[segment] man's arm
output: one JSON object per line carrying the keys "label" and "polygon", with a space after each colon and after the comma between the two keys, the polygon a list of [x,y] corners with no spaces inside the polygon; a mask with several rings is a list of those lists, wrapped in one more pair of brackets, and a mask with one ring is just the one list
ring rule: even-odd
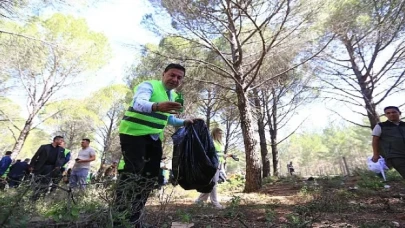
{"label": "man's arm", "polygon": [[149,101],[153,93],[153,89],[152,85],[148,82],[144,82],[140,84],[139,83],[136,93],[134,94],[133,101],[132,105],[133,109],[139,112],[151,113],[152,112],[152,108],[153,102]]}
{"label": "man's arm", "polygon": [[373,162],[377,162],[380,157],[379,150],[379,142],[382,130],[380,125],[378,123],[374,128],[372,134],[373,135],[372,142],[373,155],[372,160]]}
{"label": "man's arm", "polygon": [[64,164],[63,165],[67,164],[70,160],[71,156],[71,152],[68,152],[66,155],[64,162]]}
{"label": "man's arm", "polygon": [[58,156],[56,161],[55,164],[55,169],[59,169],[62,168],[62,167],[65,163],[65,156],[64,149],[62,150],[60,150],[57,156]]}
{"label": "man's arm", "polygon": [[95,160],[96,159],[96,155],[94,150],[93,149],[90,153],[89,157],[91,158],[87,159],[83,159],[83,160],[81,159],[75,162],[82,163],[87,162],[91,162]]}
{"label": "man's arm", "polygon": [[136,92],[133,99],[132,106],[135,111],[147,113],[156,112],[158,111],[162,112],[171,113],[175,113],[179,111],[182,107],[181,104],[174,102],[170,101],[160,102],[158,103],[150,102],[150,99],[153,93],[153,89],[152,85],[148,82],[144,82],[140,84],[139,84]]}
{"label": "man's arm", "polygon": [[184,124],[184,122],[185,120],[174,117],[176,116],[170,115],[168,118],[168,124],[169,124],[176,127],[181,126],[185,125]]}
{"label": "man's arm", "polygon": [[373,136],[372,141],[373,155],[373,159],[371,159],[375,162],[378,161],[379,157],[380,157],[379,150],[379,139],[381,139],[377,136]]}
{"label": "man's arm", "polygon": [[89,159],[87,160],[90,162],[95,160],[96,159],[96,155],[95,154],[91,154]]}
{"label": "man's arm", "polygon": [[3,157],[0,161],[0,176],[2,176],[5,172],[7,168],[8,167],[4,167],[6,166],[5,157]]}
{"label": "man's arm", "polygon": [[11,165],[9,171],[11,171],[16,167],[14,166],[18,163],[13,163],[15,164]]}
{"label": "man's arm", "polygon": [[30,163],[30,167],[33,168],[34,168],[34,165],[35,167],[37,161],[40,156],[41,152],[42,154],[43,148],[44,147],[42,144],[32,158]]}

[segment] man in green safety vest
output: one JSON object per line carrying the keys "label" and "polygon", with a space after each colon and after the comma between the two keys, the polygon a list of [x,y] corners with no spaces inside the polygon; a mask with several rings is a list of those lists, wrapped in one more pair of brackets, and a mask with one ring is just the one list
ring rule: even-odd
{"label": "man in green safety vest", "polygon": [[[136,86],[134,90],[134,96],[131,105],[125,113],[119,128],[121,146],[123,158],[119,165],[119,169],[121,173],[116,192],[116,201],[119,211],[129,210],[128,218],[131,224],[135,227],[142,227],[141,215],[149,194],[155,186],[160,172],[160,164],[162,156],[162,140],[164,129],[167,124],[175,126],[180,126],[193,123],[193,119],[185,120],[179,119],[172,115],[180,112],[183,107],[179,102],[174,102],[176,94],[173,90],[179,86],[185,75],[185,68],[178,64],[170,64],[164,69],[162,80],[155,80],[145,81]],[[127,199],[132,199],[131,206],[126,203]],[[128,190],[129,186],[137,189]]]}

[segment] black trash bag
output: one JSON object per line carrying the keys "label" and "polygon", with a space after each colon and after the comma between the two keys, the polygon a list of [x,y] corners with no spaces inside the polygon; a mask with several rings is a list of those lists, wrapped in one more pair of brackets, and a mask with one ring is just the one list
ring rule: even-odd
{"label": "black trash bag", "polygon": [[193,124],[183,128],[178,129],[172,136],[174,145],[172,163],[173,176],[171,179],[171,183],[175,185],[179,184],[183,189],[188,190],[195,189],[200,192],[205,193],[210,193],[216,183],[213,180],[219,164],[218,159],[213,142],[210,136],[208,129],[203,120],[196,120]]}

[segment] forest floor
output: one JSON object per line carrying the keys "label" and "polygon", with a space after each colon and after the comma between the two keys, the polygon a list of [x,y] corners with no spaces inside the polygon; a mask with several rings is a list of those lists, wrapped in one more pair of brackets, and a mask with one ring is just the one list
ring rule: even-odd
{"label": "forest floor", "polygon": [[[253,193],[243,193],[244,180],[240,177],[230,178],[227,182],[219,185],[218,190],[221,203],[226,208],[222,209],[213,208],[210,204],[198,205],[194,203],[199,193],[195,191],[185,191],[178,186],[174,187],[169,185],[163,188],[165,192],[156,192],[150,197],[146,206],[145,221],[153,227],[177,228],[252,227],[362,227],[366,228],[397,227],[405,227],[405,182],[396,172],[390,171],[387,175],[387,181],[383,182],[381,178],[368,171],[357,170],[350,176],[316,177],[312,180],[296,176],[280,178],[267,178],[263,180],[263,186],[259,192]],[[0,193],[0,227],[113,227],[112,221],[123,215],[114,211],[111,191],[100,186],[90,186],[83,196],[75,195],[75,204],[70,201],[67,194],[61,189],[45,198],[34,203],[29,200],[30,189],[23,186],[17,189],[9,189]]]}
{"label": "forest floor", "polygon": [[293,177],[274,180],[268,179],[259,193],[242,193],[243,185],[229,183],[220,187],[219,192],[221,203],[227,208],[220,210],[216,209],[209,205],[197,205],[193,202],[198,195],[182,195],[179,191],[172,194],[178,196],[169,204],[153,201],[147,206],[148,212],[147,219],[151,225],[159,223],[159,227],[176,227],[172,224],[183,224],[177,227],[261,227],[365,227],[374,228],[389,227],[405,227],[405,182],[398,177],[391,178],[386,182],[381,182],[381,179],[368,172],[361,172],[349,177],[320,177],[310,181],[305,178]]}

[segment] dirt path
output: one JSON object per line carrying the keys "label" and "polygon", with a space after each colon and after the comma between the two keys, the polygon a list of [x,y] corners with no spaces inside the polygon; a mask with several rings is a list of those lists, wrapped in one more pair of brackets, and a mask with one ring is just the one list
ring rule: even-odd
{"label": "dirt path", "polygon": [[244,194],[240,192],[221,193],[221,201],[227,208],[222,210],[215,209],[208,205],[202,206],[194,205],[192,197],[173,201],[172,203],[163,205],[153,204],[148,206],[148,213],[147,220],[153,224],[159,224],[159,227],[171,227],[172,222],[192,223],[196,227],[282,227],[394,227],[405,227],[405,198],[398,193],[405,189],[403,183],[392,182],[389,189],[372,190],[355,188],[358,178],[354,177],[343,180],[319,180],[312,182],[306,182],[302,180],[297,180],[293,182],[278,182],[266,185],[259,193],[249,194]]}

